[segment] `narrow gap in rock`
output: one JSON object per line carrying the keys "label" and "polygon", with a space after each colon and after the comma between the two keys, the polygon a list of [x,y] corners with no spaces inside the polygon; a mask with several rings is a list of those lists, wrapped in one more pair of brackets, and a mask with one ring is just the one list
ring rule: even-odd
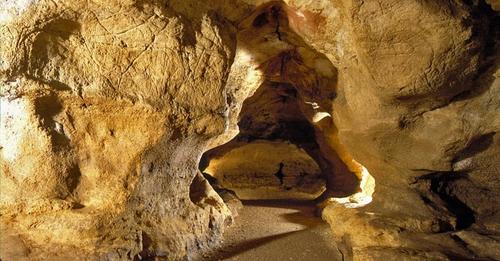
{"label": "narrow gap in rock", "polygon": [[465,229],[471,226],[475,221],[475,214],[473,210],[463,202],[454,195],[453,187],[452,182],[459,178],[463,178],[457,173],[445,174],[439,175],[431,180],[431,189],[433,192],[438,194],[441,198],[447,205],[448,210],[453,213],[456,217],[456,225],[455,229],[460,230]]}
{"label": "narrow gap in rock", "polygon": [[465,173],[455,172],[436,172],[424,176],[417,181],[414,186],[420,194],[423,201],[435,211],[439,213],[442,218],[439,222],[439,228],[436,229],[436,232],[444,232],[456,230],[461,230],[469,228],[475,221],[475,214],[473,210],[455,195],[456,193],[454,183],[459,180],[468,178]]}

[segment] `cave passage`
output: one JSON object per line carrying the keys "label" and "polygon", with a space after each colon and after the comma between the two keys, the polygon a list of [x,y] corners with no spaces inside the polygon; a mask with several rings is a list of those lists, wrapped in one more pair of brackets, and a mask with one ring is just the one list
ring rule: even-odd
{"label": "cave passage", "polygon": [[[368,171],[360,164],[355,161],[340,143],[336,135],[337,131],[331,115],[333,100],[336,96],[337,80],[337,71],[329,59],[304,42],[302,38],[289,27],[292,10],[282,4],[272,3],[264,6],[239,24],[240,31],[237,38],[237,51],[235,63],[249,61],[262,76],[262,80],[254,92],[250,91],[237,115],[239,132],[233,139],[204,153],[200,162],[199,169],[211,182],[214,188],[233,191],[240,199],[251,200],[274,199],[309,200],[323,201],[332,198],[345,198],[360,192],[364,176],[369,176]],[[250,86],[240,86],[239,89],[254,88]]]}
{"label": "cave passage", "polygon": [[239,127],[240,133],[231,141],[207,152],[203,155],[200,165],[200,171],[216,179],[220,187],[234,191],[239,198],[251,200],[258,199],[285,199],[314,200],[326,191],[326,176],[325,172],[328,167],[327,161],[322,157],[316,138],[314,127],[309,123],[301,111],[296,89],[288,83],[265,81],[252,97],[248,98],[244,103],[240,114]]}
{"label": "cave passage", "polygon": [[359,178],[350,171],[333,149],[326,146],[329,154],[326,158],[318,142],[324,142],[325,138],[317,136],[324,134],[315,128],[302,112],[300,98],[295,87],[288,83],[265,81],[252,96],[245,100],[239,116],[239,134],[227,143],[212,149],[203,154],[200,162],[199,169],[218,192],[232,191],[239,199],[248,200],[266,200],[277,199],[300,200],[314,200],[321,201],[330,197],[345,197],[359,192]]}
{"label": "cave passage", "polygon": [[[334,240],[330,233],[330,228],[318,215],[316,204],[333,195],[348,195],[355,194],[360,184],[356,175],[348,171],[347,166],[332,168],[328,159],[324,157],[319,144],[324,138],[317,137],[321,134],[305,116],[300,105],[302,101],[295,86],[288,83],[269,81],[264,81],[252,96],[246,99],[239,114],[239,134],[230,141],[203,154],[199,168],[211,185],[226,203],[233,214],[237,217],[236,224],[224,232],[224,239],[220,245],[205,256],[210,260],[279,260],[286,256],[291,258],[303,255],[304,251],[313,251],[307,253],[308,257],[317,260],[343,260],[341,252],[330,242]],[[192,187],[192,201],[196,203],[201,186],[200,179],[196,177]],[[347,170],[337,177],[332,169],[340,169]],[[335,154],[335,158],[342,163],[339,157]],[[243,200],[243,208],[238,200]]]}

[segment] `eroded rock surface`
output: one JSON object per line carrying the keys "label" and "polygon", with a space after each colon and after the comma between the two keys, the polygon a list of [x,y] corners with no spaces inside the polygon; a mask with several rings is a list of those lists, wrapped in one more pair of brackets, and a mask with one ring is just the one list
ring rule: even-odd
{"label": "eroded rock surface", "polygon": [[2,85],[1,116],[1,156],[0,207],[3,228],[10,230],[1,236],[19,237],[29,250],[26,256],[1,256],[5,260],[66,258],[97,259],[136,259],[156,256],[171,260],[195,256],[202,249],[214,243],[226,225],[231,222],[231,213],[216,194],[211,197],[209,191],[205,193],[211,200],[191,202],[189,189],[197,171],[197,158],[211,139],[224,131],[225,83],[234,54],[234,39],[230,32],[231,28],[215,16],[207,15],[198,19],[188,19],[157,2],[59,1],[24,1],[28,5],[2,23],[0,52]]}
{"label": "eroded rock surface", "polygon": [[320,196],[325,191],[325,180],[317,163],[303,150],[292,144],[284,142],[271,142],[263,140],[257,140],[246,144],[235,144],[226,153],[211,155],[210,163],[204,171],[205,172],[212,175],[219,181],[221,186],[234,191],[239,198],[244,200],[257,199],[307,199],[312,200]]}
{"label": "eroded rock surface", "polygon": [[[364,208],[352,210],[350,215],[343,213],[338,206],[328,206],[323,216],[339,230],[333,230],[353,252],[354,259],[365,260],[373,254],[373,259],[384,258],[383,252],[409,258],[416,255],[420,259],[452,259],[467,256],[495,259],[486,247],[480,249],[456,237],[457,230],[476,231],[484,237],[485,242],[498,242],[489,238],[498,235],[498,209],[490,206],[498,205],[499,148],[497,135],[500,125],[498,66],[498,15],[484,2],[469,3],[458,1],[451,3],[440,1],[424,3],[413,1],[351,1],[352,4],[339,9],[344,15],[344,55],[337,58],[328,51],[330,59],[338,59],[339,76],[338,95],[333,104],[333,115],[340,139],[356,159],[370,170],[377,183],[372,203]],[[431,251],[445,254],[429,256],[423,254]],[[327,48],[324,40],[322,48]]]}
{"label": "eroded rock surface", "polygon": [[[170,260],[189,259],[216,243],[225,226],[231,222],[231,212],[198,172],[198,163],[203,153],[237,137],[245,100],[267,83],[294,88],[299,112],[313,129],[317,150],[324,160],[315,159],[327,180],[327,197],[348,196],[361,184],[350,174],[359,174],[363,164],[377,182],[372,203],[361,208],[346,208],[333,199],[324,204],[323,218],[327,220],[345,257],[357,260],[401,259],[440,260],[466,258],[498,259],[500,227],[500,142],[497,134],[500,128],[498,21],[498,1],[339,0],[237,1],[155,1],[151,0],[103,1],[13,1],[0,1],[1,156],[0,203],[2,246],[9,245],[8,251],[1,251],[2,260],[65,258],[126,260],[153,257]],[[284,131],[267,127],[265,131]]]}

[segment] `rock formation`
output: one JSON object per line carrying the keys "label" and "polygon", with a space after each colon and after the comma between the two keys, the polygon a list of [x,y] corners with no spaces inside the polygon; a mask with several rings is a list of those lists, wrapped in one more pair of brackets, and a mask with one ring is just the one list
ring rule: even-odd
{"label": "rock formation", "polygon": [[213,155],[210,163],[204,171],[217,179],[221,186],[233,191],[241,199],[300,199],[312,200],[318,198],[326,189],[324,180],[321,175],[321,171],[317,163],[303,150],[292,144],[280,142],[269,142],[261,140],[257,140],[231,149],[227,152],[220,155]]}
{"label": "rock formation", "polygon": [[[208,167],[210,159],[249,160],[242,157],[249,150],[285,154],[268,165],[280,169],[279,160],[293,159],[290,164],[283,163],[282,176],[271,168],[265,173],[275,175],[271,183],[295,175],[298,169],[325,178],[326,191],[317,199],[324,219],[331,225],[336,241],[346,260],[410,259],[415,260],[500,259],[500,126],[499,15],[498,0],[443,0],[429,1],[407,0],[287,0],[283,1],[229,0],[192,1],[182,0],[71,1],[67,0],[0,0],[0,168],[1,260],[94,260],[193,259],[217,243],[224,229],[233,222],[234,208],[229,208],[200,172],[200,159]],[[316,196],[321,193],[317,181],[303,184]],[[288,145],[290,153],[277,152]],[[255,165],[256,170],[264,170],[267,165]]]}

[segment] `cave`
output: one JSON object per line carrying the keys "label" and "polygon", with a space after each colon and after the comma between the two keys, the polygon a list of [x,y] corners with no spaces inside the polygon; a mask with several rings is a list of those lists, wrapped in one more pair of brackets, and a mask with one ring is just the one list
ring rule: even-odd
{"label": "cave", "polygon": [[0,192],[0,260],[7,260],[420,260],[500,260],[500,139],[499,2],[495,0],[378,0],[285,0],[281,1],[231,0],[129,0],[125,1],[11,0],[0,2]]}
{"label": "cave", "polygon": [[[333,197],[348,197],[361,191],[359,186],[362,175],[362,165],[358,164],[335,138],[335,127],[329,112],[336,94],[337,70],[326,57],[306,44],[303,39],[288,27],[289,17],[282,5],[273,3],[261,6],[259,10],[241,22],[240,27],[245,28],[239,33],[237,43],[241,53],[254,63],[263,76],[253,94],[244,100],[237,116],[237,134],[229,141],[204,153],[199,166],[201,172],[220,187],[233,191],[239,198],[248,200],[273,199],[315,200],[320,201]],[[250,40],[245,39],[246,35],[260,35]],[[266,57],[259,57],[261,50],[266,50]],[[245,85],[237,88],[245,89]],[[342,153],[341,157],[336,150]]]}
{"label": "cave", "polygon": [[[321,195],[326,188],[325,176],[319,167],[325,165],[315,139],[314,129],[302,114],[297,102],[297,93],[293,87],[288,85],[274,82],[265,82],[254,94],[243,103],[239,124],[239,134],[229,142],[206,152],[202,157],[200,164],[200,171],[214,178],[222,187],[230,189],[238,194],[239,198],[252,199],[280,199],[280,194],[284,194],[281,198],[287,198],[286,194],[299,193],[311,194],[309,198],[302,198],[313,200]],[[262,190],[257,192],[252,193],[252,190]]]}
{"label": "cave", "polygon": [[[299,105],[300,99],[295,88],[288,83],[264,82],[253,95],[244,102],[240,113],[238,126],[240,131],[231,141],[205,152],[200,161],[200,170],[205,176],[209,175],[215,186],[235,192],[240,199],[252,200],[267,199],[323,200],[329,197],[344,197],[357,193],[359,186],[359,180],[355,173],[351,173],[336,154],[334,163],[341,165],[336,167],[323,156],[317,141],[315,128],[304,116]],[[335,174],[333,169],[341,171]]]}
{"label": "cave", "polygon": [[[264,81],[252,95],[244,101],[238,119],[238,134],[228,142],[209,150],[202,155],[199,166],[199,171],[229,207],[235,216],[235,225],[224,234],[224,242],[214,251],[206,255],[207,260],[259,258],[259,253],[268,253],[278,251],[267,245],[265,238],[274,238],[274,243],[291,244],[304,239],[301,233],[314,235],[314,231],[324,231],[324,225],[317,218],[317,211],[329,200],[333,198],[351,207],[369,204],[372,191],[356,199],[348,197],[361,192],[360,178],[344,164],[333,148],[328,148],[329,157],[324,157],[318,141],[323,142],[325,138],[315,135],[325,135],[306,118],[299,103],[306,103],[300,97],[295,87],[289,83],[283,82]],[[339,258],[339,251],[328,247],[324,244],[330,240],[328,236],[324,238],[318,237],[315,245],[308,246],[322,254],[313,254],[308,257],[317,260],[330,260]],[[255,228],[255,224],[266,218],[276,218],[272,225],[276,230],[267,234]],[[199,183],[201,176],[197,176],[191,187],[192,202],[199,202],[201,188],[207,183]],[[293,222],[308,224],[298,228],[289,228]],[[294,215],[292,221],[284,219],[279,215]],[[283,258],[270,254],[265,254],[263,258]],[[295,251],[288,249],[288,256],[296,255]],[[372,179],[370,186],[375,186]]]}
{"label": "cave", "polygon": [[[242,30],[237,39],[237,49],[242,50],[240,54],[246,56],[249,63],[241,66],[255,65],[263,77],[254,85],[256,89],[248,93],[240,108],[233,110],[237,122],[233,136],[228,142],[218,145],[203,153],[199,165],[200,173],[191,186],[191,200],[199,203],[200,186],[205,187],[206,183],[198,183],[202,175],[228,206],[235,217],[236,226],[246,226],[247,232],[235,232],[236,228],[230,229],[223,237],[231,243],[222,244],[217,251],[207,255],[208,259],[241,258],[252,258],[251,255],[240,255],[242,251],[258,251],[261,238],[252,238],[253,233],[264,238],[299,232],[294,230],[289,231],[285,229],[291,222],[280,218],[275,212],[292,211],[296,217],[295,222],[309,222],[321,227],[321,223],[314,219],[324,206],[333,200],[347,207],[360,207],[370,203],[374,191],[375,181],[363,166],[354,160],[337,138],[333,121],[329,112],[336,95],[337,70],[326,57],[306,44],[301,37],[287,27],[288,19],[282,5],[267,3],[241,23]],[[282,221],[273,223],[279,232],[267,234],[253,231],[251,217],[259,216],[263,209],[272,214],[267,217]],[[309,257],[318,260],[338,259],[339,250],[329,250],[325,256]],[[276,240],[291,244],[302,239],[291,236]],[[317,247],[329,249],[321,243],[332,239],[318,238]],[[310,233],[312,225],[302,227],[302,233]],[[258,58],[259,50],[266,50],[266,57]],[[245,39],[246,35],[260,35],[249,41]],[[228,97],[229,103],[237,97]],[[246,247],[245,240],[253,243]],[[245,85],[236,89],[249,89]]]}

